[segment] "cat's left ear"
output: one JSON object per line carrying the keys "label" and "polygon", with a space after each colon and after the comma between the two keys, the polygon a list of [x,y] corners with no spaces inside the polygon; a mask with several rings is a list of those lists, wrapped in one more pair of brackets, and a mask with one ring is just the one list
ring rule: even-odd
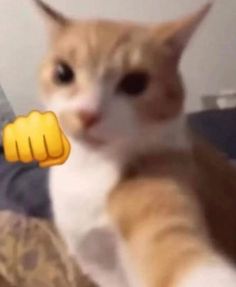
{"label": "cat's left ear", "polygon": [[192,36],[199,26],[210,10],[213,4],[208,2],[204,7],[195,13],[189,16],[179,20],[163,24],[157,27],[155,33],[160,40],[162,44],[171,49],[171,54],[178,60],[180,59],[183,52],[186,47],[191,39]]}
{"label": "cat's left ear", "polygon": [[41,0],[33,0],[36,4],[36,5],[39,9],[42,15],[43,15],[50,32],[51,36],[53,36],[70,23],[70,20],[60,13]]}

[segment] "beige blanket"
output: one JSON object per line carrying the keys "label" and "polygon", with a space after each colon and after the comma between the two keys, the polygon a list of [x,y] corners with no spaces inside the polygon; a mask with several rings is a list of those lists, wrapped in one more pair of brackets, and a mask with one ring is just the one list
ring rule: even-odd
{"label": "beige blanket", "polygon": [[90,287],[94,286],[84,277],[79,269],[67,253],[64,245],[57,233],[52,223],[45,221],[32,218],[27,218],[8,212],[0,212],[0,286],[3,287],[52,287]]}

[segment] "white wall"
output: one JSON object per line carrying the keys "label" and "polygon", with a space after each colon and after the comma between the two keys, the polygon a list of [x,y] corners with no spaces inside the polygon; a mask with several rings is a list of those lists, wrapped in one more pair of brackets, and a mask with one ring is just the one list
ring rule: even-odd
{"label": "white wall", "polygon": [[[45,47],[45,40],[44,25],[30,0],[0,0],[0,9],[1,13],[0,22],[0,82],[6,92],[9,99],[17,113],[24,113],[36,107],[37,107],[35,99],[37,94],[37,68]],[[200,108],[200,95],[206,93],[217,92],[223,89],[236,89],[236,35],[235,31],[236,23],[236,0],[216,0],[215,6],[208,19],[202,27],[184,58],[182,66],[186,80],[188,89],[188,109],[192,110],[196,110]],[[144,21],[160,21],[177,17],[194,10],[200,7],[206,0],[94,0],[48,0],[49,3],[73,16],[84,17],[93,17],[126,18]]]}

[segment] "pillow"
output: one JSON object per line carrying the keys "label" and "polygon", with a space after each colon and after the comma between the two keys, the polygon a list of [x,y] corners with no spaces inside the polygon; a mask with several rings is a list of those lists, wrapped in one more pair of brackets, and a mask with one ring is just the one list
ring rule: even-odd
{"label": "pillow", "polygon": [[226,155],[227,155],[230,160],[236,160],[236,108],[229,108],[231,109],[205,111],[190,115],[189,120],[191,127],[201,134],[210,142]]}

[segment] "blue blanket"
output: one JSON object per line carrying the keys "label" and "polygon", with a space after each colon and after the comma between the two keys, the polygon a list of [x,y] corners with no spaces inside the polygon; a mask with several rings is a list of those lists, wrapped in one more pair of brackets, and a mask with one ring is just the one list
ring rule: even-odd
{"label": "blue blanket", "polygon": [[24,165],[19,163],[15,164],[10,164],[6,162],[3,155],[2,138],[2,130],[4,125],[8,122],[14,119],[15,115],[1,88],[0,89],[0,210],[4,209],[8,209],[31,216],[49,218],[51,215],[50,202],[47,187],[47,177],[48,171],[46,170],[39,169],[36,164],[32,164]]}

